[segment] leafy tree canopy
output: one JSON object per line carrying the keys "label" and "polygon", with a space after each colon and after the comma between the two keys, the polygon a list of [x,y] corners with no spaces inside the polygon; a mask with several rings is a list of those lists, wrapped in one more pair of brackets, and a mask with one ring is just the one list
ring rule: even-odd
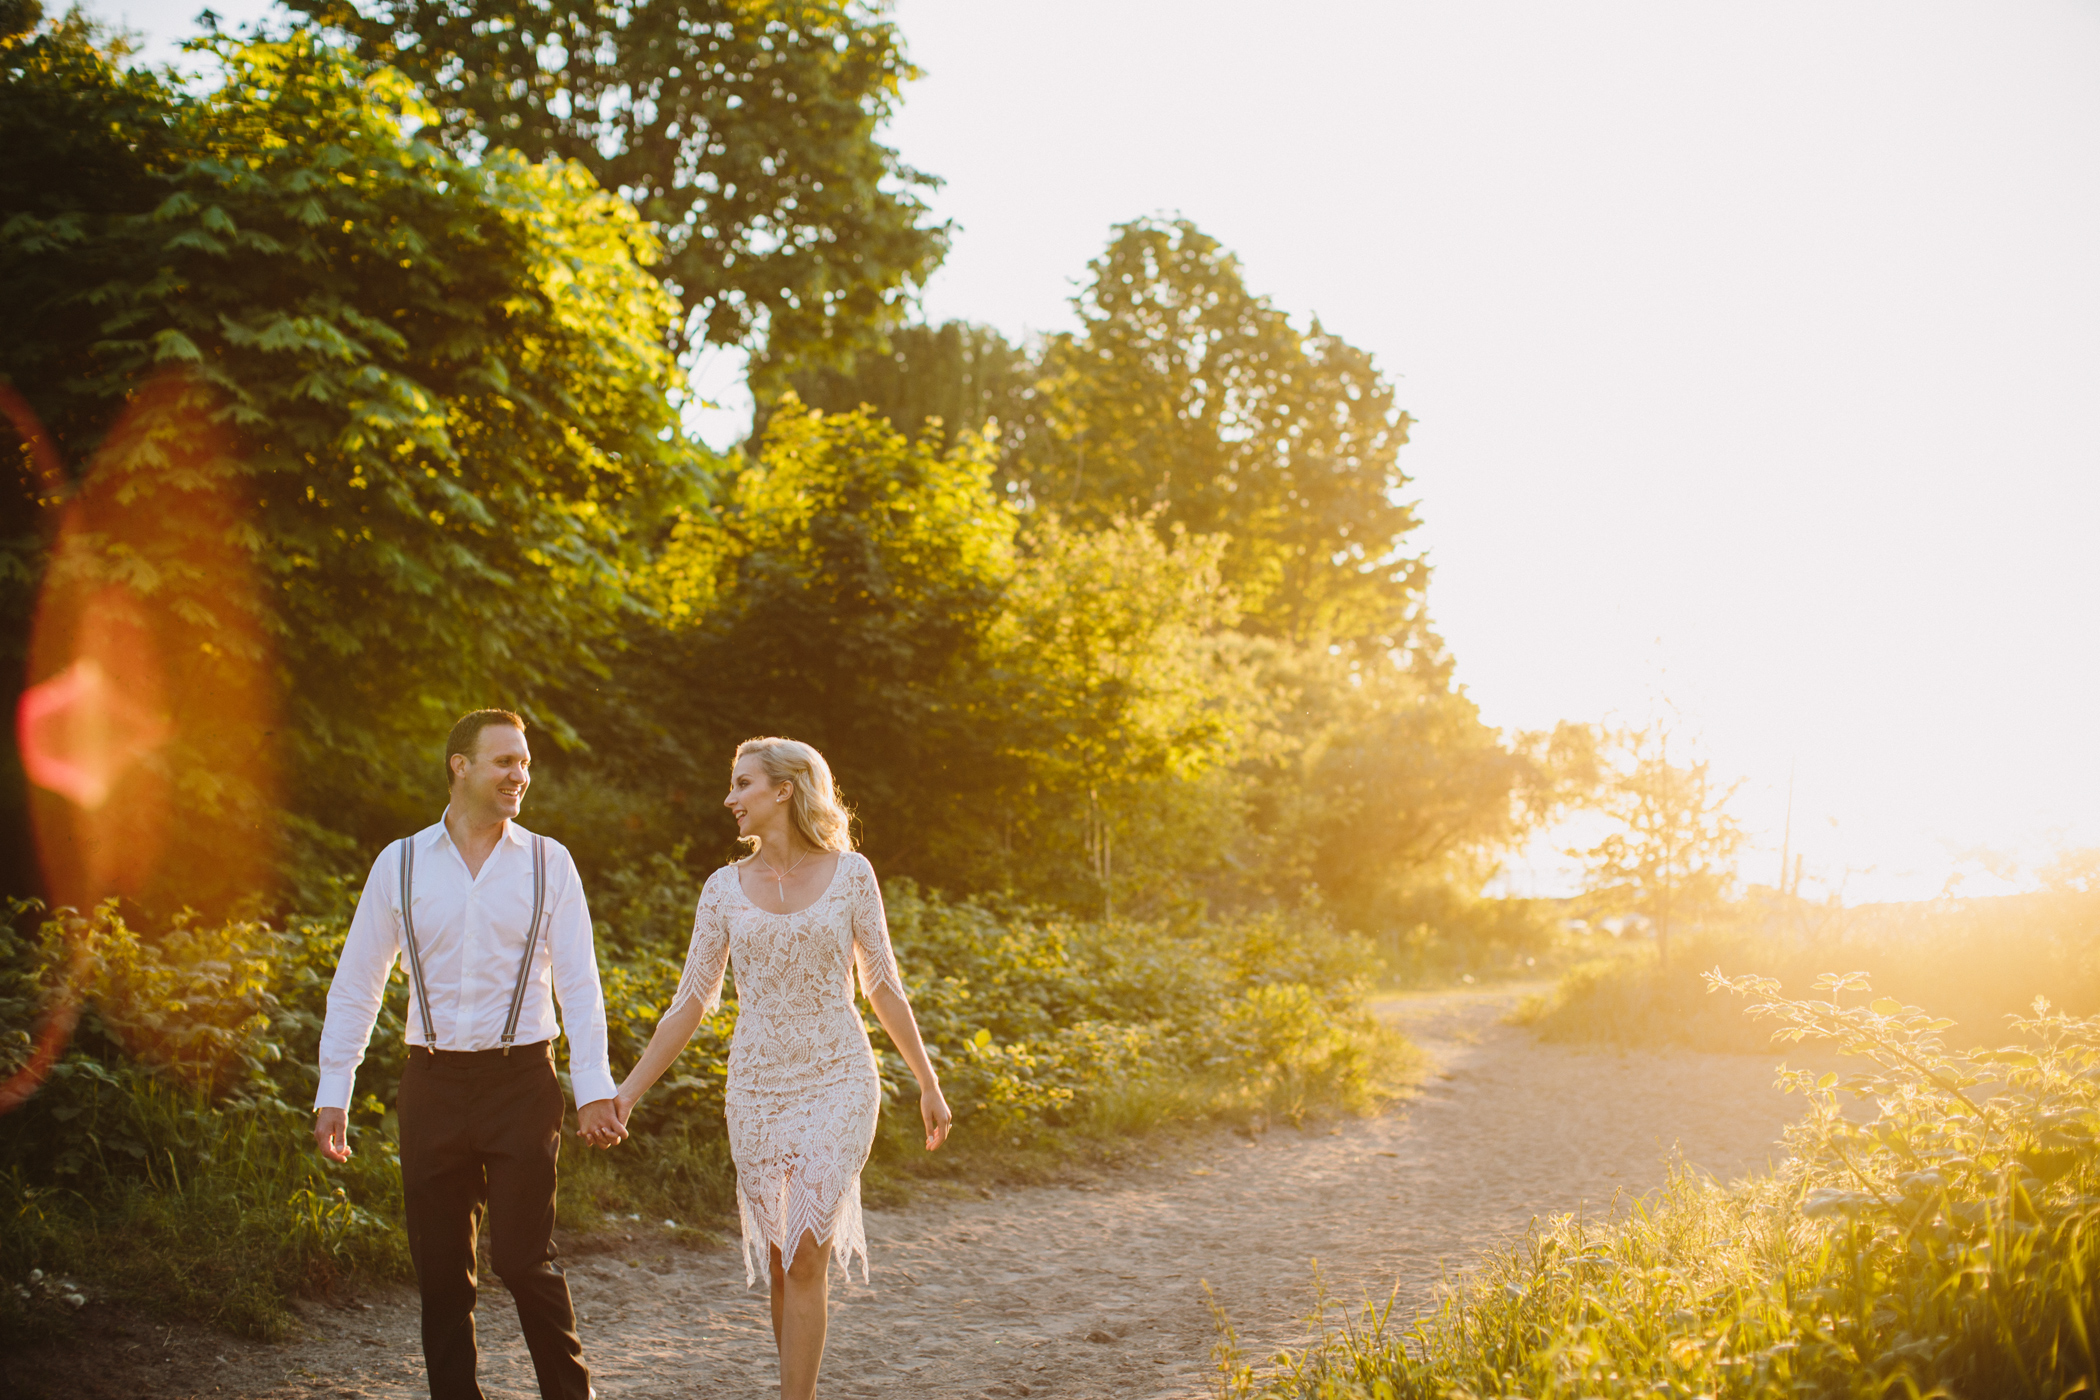
{"label": "leafy tree canopy", "polygon": [[1358,642],[1382,649],[1411,647],[1425,622],[1419,606],[1427,570],[1402,547],[1416,517],[1396,496],[1406,482],[1396,460],[1411,423],[1369,356],[1313,322],[1301,333],[1285,313],[1246,288],[1237,260],[1192,223],[1139,220],[1119,227],[1075,304],[1084,327],[1045,344],[1033,426],[1018,441],[1015,469],[1035,501],[1086,522],[1151,511],[1159,523],[1226,537],[1222,576],[1239,598],[1248,630],[1305,643]]}
{"label": "leafy tree canopy", "polygon": [[606,684],[583,693],[604,770],[618,787],[679,798],[667,811],[725,781],[732,745],[756,734],[783,733],[818,745],[837,767],[875,857],[908,870],[926,835],[956,807],[950,787],[991,740],[963,732],[957,686],[992,618],[1014,562],[1015,512],[995,498],[991,454],[972,439],[945,453],[927,438],[913,444],[883,421],[858,413],[822,415],[804,408],[786,397],[760,453],[725,483],[715,510],[686,510],[640,581],[655,615],[631,620],[627,654]]}
{"label": "leafy tree canopy", "polygon": [[[909,325],[892,329],[882,347],[865,351],[849,365],[816,367],[795,373],[791,382],[801,402],[828,413],[867,407],[911,438],[933,431],[943,444],[953,444],[959,436],[996,426],[995,438],[1002,438],[1030,420],[1038,368],[1031,357],[991,327],[952,321],[937,326]],[[764,405],[753,435],[764,436]]]}
{"label": "leafy tree canopy", "polygon": [[[17,541],[62,593],[118,585],[151,613],[168,654],[210,657],[224,669],[265,664],[287,705],[289,804],[334,829],[373,837],[425,812],[438,780],[433,739],[459,710],[500,697],[566,734],[550,678],[598,669],[630,593],[643,527],[676,504],[698,500],[701,462],[677,431],[674,366],[661,331],[677,308],[646,268],[658,247],[625,203],[600,191],[584,169],[497,152],[473,164],[403,130],[420,108],[408,82],[297,33],[280,42],[215,43],[224,78],[208,97],[185,98],[108,62],[78,26],[58,25],[9,45],[0,108],[0,189],[37,185],[40,200],[0,227],[0,314],[21,331],[0,348],[0,374],[53,429],[75,479],[68,527],[45,554],[38,536]],[[52,169],[33,138],[57,113],[77,125],[84,156],[75,172]],[[186,563],[232,542],[243,587]]]}
{"label": "leafy tree canopy", "polygon": [[866,405],[912,435],[937,418],[944,436],[984,429],[1001,445],[1002,471],[1022,500],[1084,529],[1127,517],[1224,540],[1220,568],[1249,632],[1319,646],[1339,644],[1361,657],[1399,651],[1412,667],[1448,668],[1424,607],[1427,567],[1405,547],[1416,518],[1399,496],[1408,482],[1397,462],[1411,423],[1369,355],[1313,322],[1301,332],[1286,313],[1248,289],[1236,258],[1186,220],[1139,220],[1118,227],[1075,304],[1083,327],[1023,350],[989,328],[961,323],[900,328],[848,365],[801,372],[794,381],[807,402],[833,412]]}
{"label": "leafy tree canopy", "polygon": [[1367,356],[1246,291],[1232,257],[1187,223],[1121,227],[1081,301],[1082,331],[1021,350],[980,327],[901,328],[842,372],[802,367],[753,445],[726,463],[695,450],[677,429],[676,298],[654,275],[664,247],[632,205],[592,178],[601,158],[535,163],[494,141],[430,140],[424,89],[303,31],[272,41],[212,40],[224,81],[190,93],[125,67],[71,20],[0,39],[0,188],[13,203],[0,232],[0,376],[40,419],[65,469],[12,495],[10,608],[19,656],[42,597],[30,681],[143,635],[163,657],[172,740],[153,753],[191,846],[168,870],[207,869],[215,830],[292,820],[336,869],[429,814],[440,791],[435,741],[460,709],[495,702],[524,709],[552,739],[537,817],[606,874],[651,848],[706,862],[730,849],[712,799],[737,739],[784,731],[828,752],[882,869],[948,889],[1141,915],[1318,898],[1349,927],[1412,929],[1425,885],[1468,886],[1567,795],[1582,736],[1503,736],[1480,723],[1428,626],[1396,459],[1408,425]]}
{"label": "leafy tree canopy", "polygon": [[915,71],[883,3],[805,3],[800,0],[288,0],[293,6],[352,37],[364,53],[408,73],[440,109],[439,132],[450,145],[515,147],[533,158],[576,162],[631,200],[662,240],[659,269],[688,312],[693,337],[754,348],[762,392],[795,365],[841,361],[874,342],[945,253],[947,226],[927,226],[921,194],[937,181],[903,163],[876,135]]}

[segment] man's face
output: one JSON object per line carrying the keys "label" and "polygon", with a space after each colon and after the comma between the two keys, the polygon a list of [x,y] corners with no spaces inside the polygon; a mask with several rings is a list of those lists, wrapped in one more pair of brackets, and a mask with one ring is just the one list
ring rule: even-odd
{"label": "man's face", "polygon": [[482,820],[511,819],[519,815],[525,790],[529,786],[531,757],[525,734],[507,724],[490,724],[480,731],[472,756],[455,755],[451,763],[456,776],[450,800],[465,813]]}

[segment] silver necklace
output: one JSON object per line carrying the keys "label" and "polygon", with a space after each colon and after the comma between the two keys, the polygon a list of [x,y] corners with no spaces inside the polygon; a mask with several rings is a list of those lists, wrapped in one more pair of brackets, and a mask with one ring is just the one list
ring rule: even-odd
{"label": "silver necklace", "polygon": [[764,862],[768,871],[776,881],[776,895],[784,910],[785,903],[784,882],[807,858],[810,852],[806,851],[795,862],[783,871],[769,861]]}

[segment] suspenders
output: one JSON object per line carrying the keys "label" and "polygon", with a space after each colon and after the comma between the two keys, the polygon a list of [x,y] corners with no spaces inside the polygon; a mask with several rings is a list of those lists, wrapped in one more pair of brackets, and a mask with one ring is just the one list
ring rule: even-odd
{"label": "suspenders", "polygon": [[[413,925],[412,904],[414,855],[413,838],[403,838],[398,844],[398,866],[402,923],[416,1002],[420,1010],[426,1048],[434,1051],[436,1038],[422,963]],[[514,1040],[538,943],[547,882],[544,836],[532,836],[533,906],[526,947],[502,1034],[503,1053],[507,1056]]]}
{"label": "suspenders", "polygon": [[528,930],[528,940],[502,1035],[504,1055],[509,1053],[520,1017],[538,941],[546,888],[544,837],[534,836],[532,840],[533,868],[533,911]]}

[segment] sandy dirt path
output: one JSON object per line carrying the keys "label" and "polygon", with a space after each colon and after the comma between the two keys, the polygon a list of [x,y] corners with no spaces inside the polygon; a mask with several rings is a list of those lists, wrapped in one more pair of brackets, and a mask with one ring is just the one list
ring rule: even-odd
{"label": "sandy dirt path", "polygon": [[[1671,1151],[1725,1180],[1765,1166],[1795,1108],[1772,1087],[1774,1059],[1731,1056],[1578,1052],[1536,1044],[1529,1032],[1500,1024],[1516,993],[1505,989],[1384,999],[1377,1006],[1429,1052],[1436,1064],[1421,1096],[1377,1119],[1250,1138],[1220,1135],[1178,1157],[1082,1186],[1016,1189],[868,1214],[873,1286],[834,1284],[834,1315],[821,1395],[845,1397],[1194,1397],[1208,1394],[1214,1329],[1201,1286],[1207,1280],[1254,1358],[1302,1340],[1316,1258],[1331,1297],[1346,1302],[1400,1286],[1403,1314],[1429,1302],[1441,1276],[1521,1232],[1534,1217],[1575,1210],[1607,1211],[1616,1197],[1657,1187]],[[764,1293],[746,1289],[735,1249],[684,1250],[643,1232],[629,1248],[570,1260],[569,1273],[597,1386],[605,1400],[699,1397],[752,1400],[778,1395]],[[423,1395],[413,1296],[404,1292],[345,1309],[315,1309],[311,1337],[279,1347],[219,1345],[210,1358],[169,1359],[161,1387],[128,1394],[287,1397],[319,1394],[402,1400]],[[484,1388],[491,1400],[537,1395],[507,1297],[491,1287],[481,1307]]]}

